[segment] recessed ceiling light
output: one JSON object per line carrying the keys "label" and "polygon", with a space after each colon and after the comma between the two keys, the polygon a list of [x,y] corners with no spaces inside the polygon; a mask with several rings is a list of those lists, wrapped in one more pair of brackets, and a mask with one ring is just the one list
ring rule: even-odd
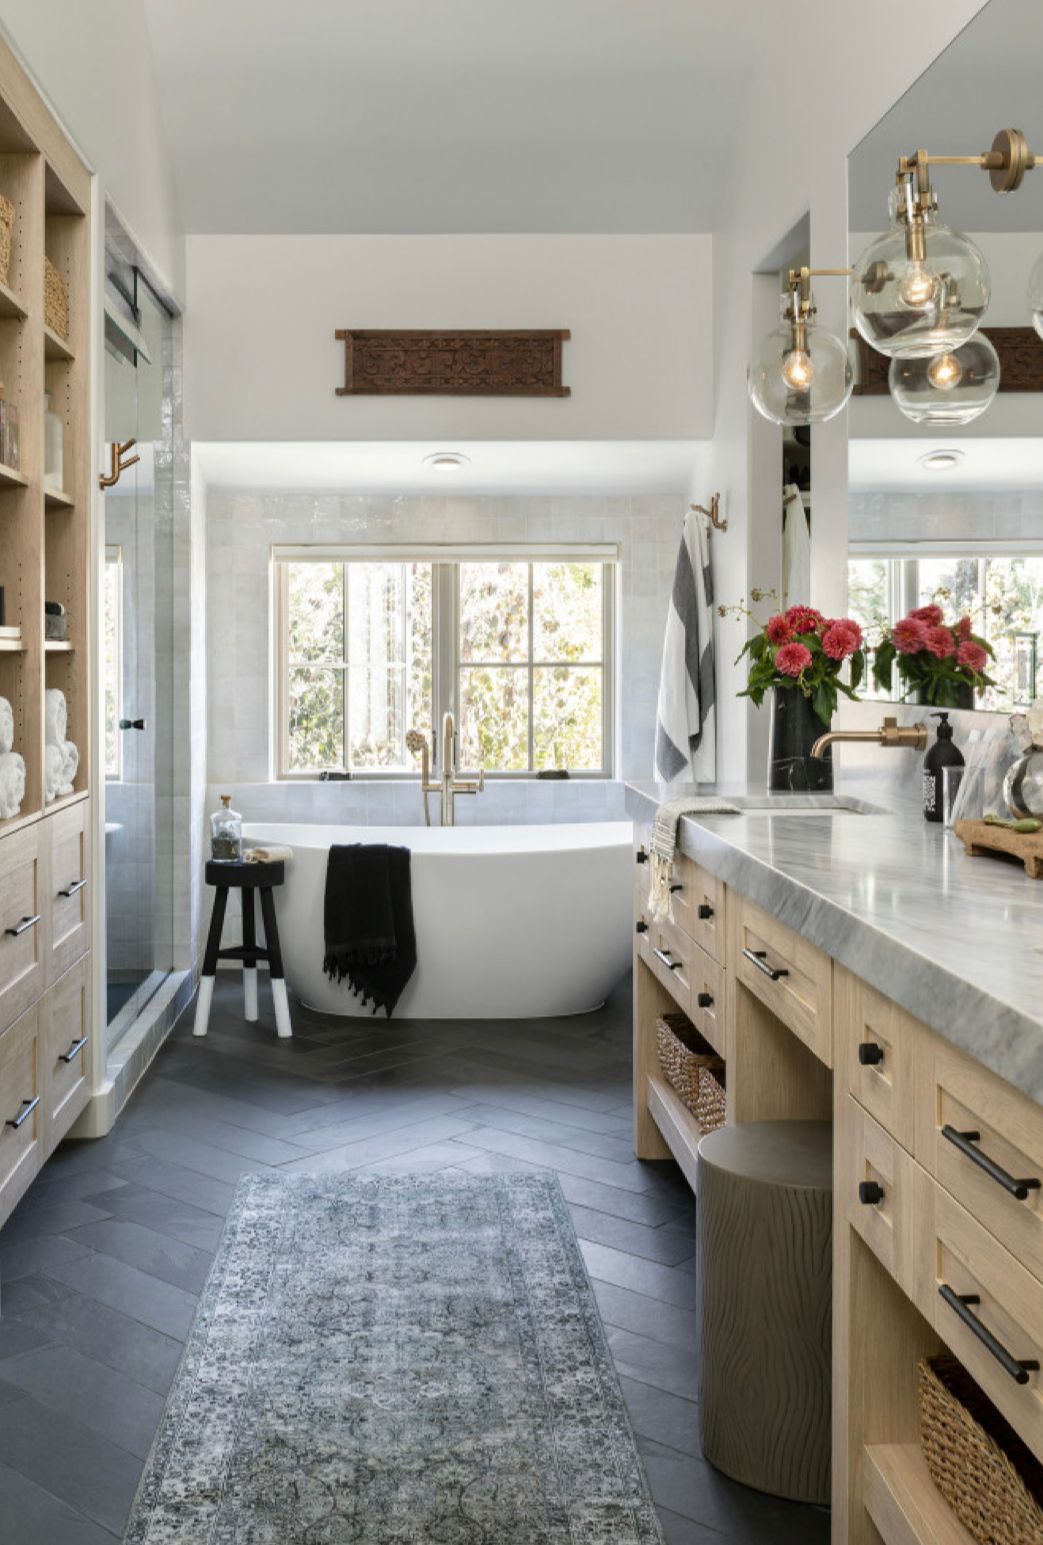
{"label": "recessed ceiling light", "polygon": [[918,457],[919,464],[929,471],[949,471],[956,467],[964,459],[964,453],[959,450],[937,450]]}
{"label": "recessed ceiling light", "polygon": [[469,463],[469,458],[462,453],[451,451],[441,451],[424,457],[424,463],[439,472],[452,472]]}

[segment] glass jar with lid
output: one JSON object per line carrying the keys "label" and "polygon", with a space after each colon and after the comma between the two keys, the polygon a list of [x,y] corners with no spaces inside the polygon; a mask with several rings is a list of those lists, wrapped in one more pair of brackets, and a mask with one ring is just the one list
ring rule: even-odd
{"label": "glass jar with lid", "polygon": [[221,795],[221,807],[210,816],[211,856],[213,862],[236,863],[242,862],[242,816],[231,808],[231,795]]}

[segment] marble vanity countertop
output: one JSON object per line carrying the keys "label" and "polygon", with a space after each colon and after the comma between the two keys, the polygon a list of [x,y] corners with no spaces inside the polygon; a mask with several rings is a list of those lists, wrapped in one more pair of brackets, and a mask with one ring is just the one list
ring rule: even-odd
{"label": "marble vanity countertop", "polygon": [[[683,818],[679,841],[683,852],[1013,1085],[1043,1104],[1043,881],[1030,881],[1018,867],[990,857],[967,858],[959,839],[945,827],[926,822],[918,805],[873,785],[838,780],[837,796],[861,805],[861,809],[814,809],[816,796],[784,796],[777,808],[743,808],[739,814],[702,814]],[[636,821],[650,821],[661,798],[655,782],[627,783],[627,812]],[[773,800],[762,789],[721,787],[697,792],[762,805]],[[796,800],[803,810],[785,809]]]}

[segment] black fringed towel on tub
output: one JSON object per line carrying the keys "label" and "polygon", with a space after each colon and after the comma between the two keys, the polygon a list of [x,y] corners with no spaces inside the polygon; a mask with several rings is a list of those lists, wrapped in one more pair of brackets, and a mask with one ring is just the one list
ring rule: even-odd
{"label": "black fringed towel on tub", "polygon": [[347,980],[355,993],[361,995],[364,1005],[373,1000],[373,1013],[383,1007],[389,1018],[417,965],[411,889],[410,850],[381,844],[354,844],[330,847],[324,905],[325,954],[324,971],[333,981]]}

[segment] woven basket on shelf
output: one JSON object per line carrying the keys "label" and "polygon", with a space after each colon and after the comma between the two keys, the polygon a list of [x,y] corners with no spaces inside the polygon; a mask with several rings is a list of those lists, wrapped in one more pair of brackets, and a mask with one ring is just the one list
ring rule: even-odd
{"label": "woven basket on shelf", "polygon": [[921,1361],[918,1366],[921,1444],[930,1478],[976,1541],[983,1545],[1038,1545],[1043,1538],[1043,1467],[956,1359],[945,1356]]}
{"label": "woven basket on shelf", "polygon": [[667,1079],[686,1107],[695,1117],[704,1134],[720,1128],[725,1123],[725,1064],[683,1013],[669,1013],[658,1018],[656,1024],[657,1050],[660,1065]]}
{"label": "woven basket on shelf", "polygon": [[0,194],[0,282],[6,285],[9,280],[12,245],[12,237],[14,214],[14,204],[4,196]]}
{"label": "woven basket on shelf", "polygon": [[44,264],[44,301],[46,325],[63,340],[67,340],[69,332],[69,303],[67,282],[45,255]]}

